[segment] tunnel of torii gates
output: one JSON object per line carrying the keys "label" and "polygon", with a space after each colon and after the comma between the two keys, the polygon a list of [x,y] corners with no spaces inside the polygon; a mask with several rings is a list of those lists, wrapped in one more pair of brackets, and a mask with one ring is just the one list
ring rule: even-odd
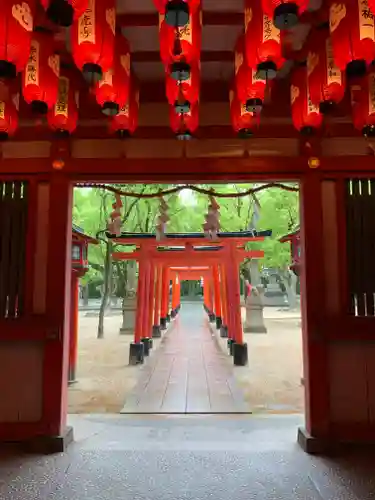
{"label": "tunnel of torii gates", "polygon": [[[169,234],[160,241],[152,234],[130,234],[122,233],[120,237],[115,238],[116,243],[135,247],[132,251],[117,251],[112,254],[114,260],[135,260],[139,264],[136,318],[134,341],[130,346],[129,364],[142,363],[152,344],[152,337],[161,337],[161,331],[167,328],[167,322],[178,314],[180,307],[180,280],[204,278],[204,306],[211,322],[216,320],[216,325],[220,330],[222,336],[228,337],[228,346],[235,365],[246,365],[248,358],[247,345],[243,340],[240,300],[239,264],[245,259],[260,258],[264,256],[263,250],[248,250],[244,248],[247,243],[264,240],[265,236],[270,236],[272,231],[263,231],[254,235],[250,232],[219,233],[214,241],[207,240],[204,234]],[[171,281],[172,283],[172,300],[171,309],[169,302]]]}

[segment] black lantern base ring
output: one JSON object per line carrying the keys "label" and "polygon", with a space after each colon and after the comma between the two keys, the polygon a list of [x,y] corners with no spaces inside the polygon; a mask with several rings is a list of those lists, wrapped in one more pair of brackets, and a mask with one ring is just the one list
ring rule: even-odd
{"label": "black lantern base ring", "polygon": [[349,63],[348,64],[346,68],[346,74],[349,79],[352,78],[362,77],[366,75],[367,71],[367,65],[365,60],[359,59],[358,60],[354,60]]}
{"label": "black lantern base ring", "polygon": [[107,116],[116,116],[119,112],[119,106],[118,104],[114,102],[108,101],[109,102],[105,102],[102,107],[102,113]]}
{"label": "black lantern base ring", "polygon": [[365,137],[375,137],[375,125],[366,125],[362,130],[362,135]]}
{"label": "black lantern base ring", "polygon": [[70,136],[70,132],[68,130],[62,129],[57,129],[54,134],[56,138],[61,139],[68,139]]}
{"label": "black lantern base ring", "polygon": [[74,17],[74,10],[71,4],[66,0],[50,0],[49,6],[46,12],[49,20],[58,25],[64,27],[68,27],[72,25]]}
{"label": "black lantern base ring", "polygon": [[102,78],[103,74],[101,67],[97,64],[93,63],[86,63],[83,67],[82,72],[85,80],[90,86],[95,84],[99,82]]}
{"label": "black lantern base ring", "polygon": [[186,1],[180,0],[172,0],[167,3],[165,11],[165,21],[169,26],[176,27],[182,27],[186,26],[189,22],[190,14],[188,5]]}
{"label": "black lantern base ring", "polygon": [[297,4],[293,3],[283,3],[274,9],[274,17],[273,21],[276,28],[280,30],[287,30],[297,25],[299,19],[298,12],[298,8]]}
{"label": "black lantern base ring", "polygon": [[46,115],[48,111],[48,104],[43,101],[38,100],[34,100],[31,104],[32,113],[38,115]]}
{"label": "black lantern base ring", "polygon": [[178,114],[186,114],[190,112],[191,106],[189,101],[180,102],[176,101],[174,105],[175,112]]}
{"label": "black lantern base ring", "polygon": [[16,66],[12,63],[6,60],[0,60],[0,78],[12,79],[16,77],[17,73]]}
{"label": "black lantern base ring", "polygon": [[265,61],[259,64],[258,63],[257,69],[256,76],[258,79],[265,80],[273,80],[277,75],[277,68],[276,64],[272,61]]}
{"label": "black lantern base ring", "polygon": [[171,78],[177,81],[187,81],[190,77],[191,73],[191,69],[190,65],[185,62],[175,62],[170,65],[170,74]]}
{"label": "black lantern base ring", "polygon": [[117,130],[116,134],[119,139],[127,139],[131,137],[129,130],[125,129],[119,129],[121,130]]}
{"label": "black lantern base ring", "polygon": [[183,132],[179,132],[176,134],[176,138],[181,141],[187,141],[192,139],[193,137],[190,131],[186,130],[188,131]]}
{"label": "black lantern base ring", "polygon": [[262,109],[263,103],[261,99],[259,98],[251,98],[253,99],[248,99],[246,102],[246,111],[249,112],[256,113],[260,113]]}
{"label": "black lantern base ring", "polygon": [[245,129],[241,129],[238,133],[238,137],[242,139],[248,139],[252,137],[253,137],[254,134],[252,130],[248,128],[243,128]]}
{"label": "black lantern base ring", "polygon": [[312,136],[314,135],[316,131],[314,127],[310,126],[305,126],[300,129],[300,134],[306,137]]}
{"label": "black lantern base ring", "polygon": [[0,142],[3,142],[8,140],[9,136],[8,132],[2,131],[0,133]]}
{"label": "black lantern base ring", "polygon": [[324,101],[319,104],[319,110],[321,114],[326,115],[332,114],[335,110],[337,106],[337,104],[336,102],[332,100],[327,100],[329,101]]}

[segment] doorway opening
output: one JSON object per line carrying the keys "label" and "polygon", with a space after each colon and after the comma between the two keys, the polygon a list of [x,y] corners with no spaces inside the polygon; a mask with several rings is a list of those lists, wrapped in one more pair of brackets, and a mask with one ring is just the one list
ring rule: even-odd
{"label": "doorway opening", "polygon": [[[74,191],[73,222],[77,231],[94,239],[88,243],[86,268],[78,283],[78,315],[77,340],[72,357],[75,367],[69,390],[69,413],[137,413],[133,402],[140,399],[142,390],[147,392],[148,402],[139,413],[304,413],[301,317],[299,277],[300,272],[299,207],[298,184],[289,182],[270,186],[259,183],[237,183],[189,186],[144,184],[111,184],[107,188],[77,185]],[[191,274],[188,278],[180,271],[180,297],[178,314],[168,324],[168,328],[161,338],[155,336],[150,354],[142,366],[129,365],[129,354],[137,320],[137,291],[140,266],[133,260],[115,258],[119,253],[126,254],[132,247],[108,236],[108,223],[113,224],[120,218],[121,232],[134,233],[138,236],[163,232],[158,237],[162,242],[164,232],[185,235],[205,232],[211,190],[219,206],[220,232],[237,233],[271,231],[262,241],[248,241],[245,249],[265,252],[263,257],[243,259],[239,267],[242,323],[244,339],[248,346],[248,363],[244,366],[233,366],[233,360],[228,351],[228,339],[223,335],[216,321],[215,304],[209,312],[206,307],[204,273]],[[166,209],[161,208],[159,192],[165,192]],[[194,384],[189,376],[189,367],[196,375]],[[170,303],[172,312],[173,293],[170,279]],[[166,220],[162,229],[159,224],[164,212]],[[189,405],[188,400],[195,391],[196,395]],[[112,215],[117,209],[120,214],[117,219]],[[181,257],[181,267],[189,265]],[[234,397],[222,402],[229,393]],[[224,365],[228,371],[220,377]],[[237,407],[238,398],[244,401]]]}

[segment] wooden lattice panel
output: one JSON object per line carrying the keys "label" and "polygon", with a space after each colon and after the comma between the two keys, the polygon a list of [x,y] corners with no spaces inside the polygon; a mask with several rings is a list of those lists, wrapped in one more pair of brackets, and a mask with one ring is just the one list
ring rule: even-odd
{"label": "wooden lattice panel", "polygon": [[375,179],[351,179],[346,182],[346,225],[347,259],[349,304],[349,313],[357,316],[375,316],[374,298],[375,294]]}
{"label": "wooden lattice panel", "polygon": [[0,182],[0,319],[7,318],[17,318],[23,315],[24,307],[24,288],[25,266],[26,230],[27,210],[28,206],[27,193],[27,183],[10,181],[4,182]]}

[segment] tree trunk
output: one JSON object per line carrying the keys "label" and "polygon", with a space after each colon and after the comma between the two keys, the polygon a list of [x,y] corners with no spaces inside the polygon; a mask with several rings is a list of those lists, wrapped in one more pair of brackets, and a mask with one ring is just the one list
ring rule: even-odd
{"label": "tree trunk", "polygon": [[97,336],[98,339],[104,338],[104,318],[105,312],[107,308],[111,292],[111,288],[112,281],[111,277],[112,269],[112,242],[107,240],[106,245],[106,250],[104,268],[104,274],[103,293],[101,299],[101,304],[99,314],[99,318]]}
{"label": "tree trunk", "polygon": [[83,304],[84,306],[88,306],[89,302],[89,289],[88,285],[85,285],[83,288]]}

